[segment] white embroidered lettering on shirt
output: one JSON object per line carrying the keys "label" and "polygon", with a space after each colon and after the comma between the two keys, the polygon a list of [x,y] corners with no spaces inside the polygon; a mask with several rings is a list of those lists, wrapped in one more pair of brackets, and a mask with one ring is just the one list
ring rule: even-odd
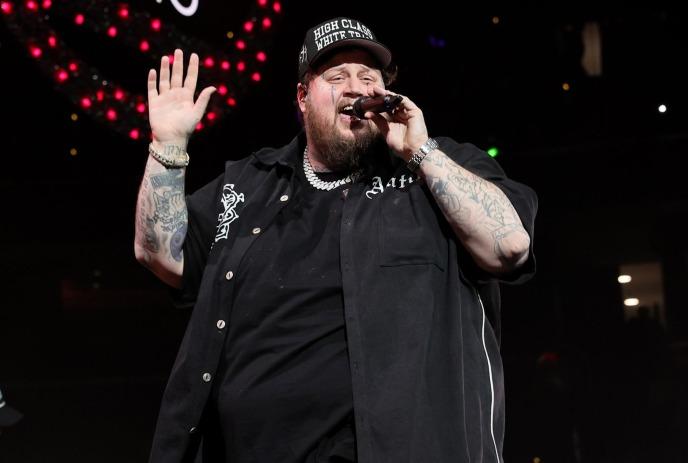
{"label": "white embroidered lettering on shirt", "polygon": [[383,186],[382,178],[380,176],[376,176],[372,178],[372,188],[364,193],[368,199],[372,199],[372,196],[384,192],[385,187],[400,188],[404,188],[407,184],[409,185],[414,182],[415,179],[413,175],[406,176],[406,174],[402,174],[398,179],[395,177],[390,178],[386,185]]}
{"label": "white embroidered lettering on shirt", "polygon": [[221,239],[227,239],[229,230],[229,225],[239,217],[235,210],[236,206],[245,199],[243,193],[238,194],[234,189],[234,184],[226,184],[223,188],[221,202],[224,207],[224,212],[218,215],[218,220],[217,233],[215,239],[215,243]]}

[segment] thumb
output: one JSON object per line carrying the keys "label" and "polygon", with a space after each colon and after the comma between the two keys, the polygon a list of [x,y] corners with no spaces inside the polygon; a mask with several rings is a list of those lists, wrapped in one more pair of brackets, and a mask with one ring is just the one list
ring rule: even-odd
{"label": "thumb", "polygon": [[216,91],[215,87],[210,86],[205,88],[199,95],[194,106],[195,112],[202,117],[203,113],[204,114],[210,99],[211,95]]}

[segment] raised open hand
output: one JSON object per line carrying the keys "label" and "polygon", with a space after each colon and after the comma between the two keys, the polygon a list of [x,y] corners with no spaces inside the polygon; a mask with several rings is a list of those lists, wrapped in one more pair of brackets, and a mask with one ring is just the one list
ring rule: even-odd
{"label": "raised open hand", "polygon": [[197,82],[199,63],[198,54],[192,53],[189,62],[186,79],[183,79],[183,52],[179,49],[175,49],[171,75],[168,56],[163,56],[161,60],[159,86],[157,83],[156,72],[153,68],[149,71],[147,84],[148,92],[149,119],[154,140],[164,143],[181,143],[185,145],[205,111],[211,95],[216,89],[211,86],[204,88],[194,103],[194,95]]}

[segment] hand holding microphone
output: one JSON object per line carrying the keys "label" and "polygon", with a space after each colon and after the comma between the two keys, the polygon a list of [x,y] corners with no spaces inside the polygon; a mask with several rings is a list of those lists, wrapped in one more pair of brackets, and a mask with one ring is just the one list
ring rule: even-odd
{"label": "hand holding microphone", "polygon": [[353,104],[353,114],[358,118],[363,119],[366,112],[372,112],[376,113],[391,112],[400,104],[404,97],[400,95],[386,95],[383,97],[376,97],[362,96],[356,99]]}

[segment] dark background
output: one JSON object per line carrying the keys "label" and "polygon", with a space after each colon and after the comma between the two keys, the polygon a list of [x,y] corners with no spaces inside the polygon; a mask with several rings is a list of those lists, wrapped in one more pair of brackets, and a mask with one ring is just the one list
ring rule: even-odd
{"label": "dark background", "polygon": [[[286,144],[299,128],[294,103],[297,57],[306,28],[339,14],[361,19],[392,49],[401,74],[393,89],[412,98],[423,110],[430,133],[501,150],[497,159],[511,177],[533,186],[541,200],[535,233],[538,275],[524,286],[504,288],[502,349],[506,371],[507,415],[505,458],[511,462],[688,462],[687,423],[688,318],[684,293],[688,271],[688,251],[685,236],[688,199],[684,171],[688,145],[685,51],[688,39],[687,15],[673,3],[656,1],[630,7],[621,3],[519,2],[452,5],[428,1],[407,5],[395,2],[350,2],[336,7],[324,2],[284,2],[282,14],[264,48],[268,54],[261,81],[242,94],[236,109],[191,139],[187,189],[191,192],[220,173],[225,160],[243,157],[259,147]],[[189,314],[172,308],[163,285],[136,263],[133,253],[133,215],[138,184],[146,161],[146,142],[133,140],[81,112],[26,53],[26,46],[0,21],[0,87],[2,95],[0,191],[2,199],[0,333],[0,384],[10,404],[26,415],[21,423],[0,436],[0,462],[141,462],[147,458],[160,398]],[[665,323],[656,327],[626,323],[620,287],[616,280],[620,264],[657,261],[662,268]],[[226,30],[239,30],[250,6],[203,0],[196,18],[182,18],[167,1],[159,5],[151,0],[136,5],[170,20],[189,34],[221,47]],[[117,76],[130,91],[144,92],[147,69],[154,63],[134,58],[131,49],[75,38],[74,48],[91,62]],[[590,77],[580,67],[582,25],[595,20],[602,30],[603,75]],[[171,42],[168,49],[151,51],[154,57],[180,44]],[[656,111],[660,103],[669,106],[666,114]]]}

